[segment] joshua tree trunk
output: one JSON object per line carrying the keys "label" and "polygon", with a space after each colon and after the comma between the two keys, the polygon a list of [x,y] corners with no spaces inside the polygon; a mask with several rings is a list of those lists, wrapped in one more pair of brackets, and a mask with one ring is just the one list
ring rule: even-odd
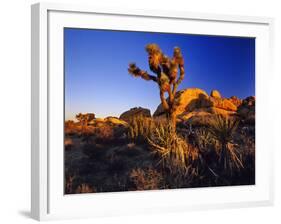
{"label": "joshua tree trunk", "polygon": [[173,130],[176,130],[176,117],[177,117],[175,112],[171,112],[170,116],[171,122],[171,124],[173,128]]}
{"label": "joshua tree trunk", "polygon": [[[171,123],[175,131],[176,128],[176,106],[174,102],[177,88],[182,81],[184,77],[184,60],[180,48],[176,47],[174,49],[173,57],[169,58],[168,56],[163,54],[160,48],[155,44],[149,44],[145,47],[148,54],[148,59],[150,70],[157,75],[156,76],[150,75],[146,71],[142,70],[133,63],[129,64],[128,72],[135,77],[140,77],[148,81],[152,80],[158,84],[160,91],[160,97],[163,108],[165,110],[167,117]],[[169,100],[165,99],[164,92],[168,92],[169,96]],[[179,71],[179,77],[177,76]]]}

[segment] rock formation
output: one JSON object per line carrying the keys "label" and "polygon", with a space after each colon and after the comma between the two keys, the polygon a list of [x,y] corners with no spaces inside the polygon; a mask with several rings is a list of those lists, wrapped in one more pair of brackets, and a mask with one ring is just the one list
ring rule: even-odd
{"label": "rock formation", "polygon": [[[182,113],[187,111],[191,111],[197,108],[204,107],[206,107],[210,105],[210,103],[208,99],[208,94],[204,91],[198,88],[192,88],[183,90],[177,92],[175,96],[175,101],[177,105],[177,109],[176,113],[177,115],[182,114]],[[159,116],[164,114],[165,112],[162,106],[162,104],[160,104],[157,108],[153,115],[154,117]]]}
{"label": "rock formation", "polygon": [[150,117],[151,117],[151,115],[150,110],[145,108],[139,107],[134,107],[136,108],[131,108],[131,109],[125,112],[120,115],[119,119],[126,121],[128,121],[133,118],[137,116]]}
{"label": "rock formation", "polygon": [[254,123],[255,121],[255,97],[253,96],[251,96],[244,99],[241,104],[238,108],[237,112],[239,116],[241,116],[246,122],[250,123]]}
{"label": "rock formation", "polygon": [[242,104],[242,100],[235,96],[230,97],[229,99],[237,108]]}
{"label": "rock formation", "polygon": [[119,119],[116,117],[109,116],[111,117],[101,118],[97,118],[93,120],[90,123],[89,121],[89,125],[91,125],[97,127],[101,127],[107,124],[113,126],[124,126],[124,127],[128,126],[127,122],[126,122],[123,120]]}
{"label": "rock formation", "polygon": [[217,90],[212,90],[210,96],[216,98],[221,98],[221,95],[219,91]]}
{"label": "rock formation", "polygon": [[[196,88],[190,88],[177,92],[175,97],[175,101],[177,104],[177,108],[176,112],[178,121],[181,121],[199,124],[204,124],[209,119],[216,114],[220,114],[224,116],[232,116],[237,114],[237,106],[240,105],[240,101],[237,97],[233,97],[229,99],[225,98],[222,98],[220,93],[216,90],[212,91],[210,96],[204,91],[200,89]],[[156,110],[153,115],[154,117],[165,116],[164,110],[161,103]]]}

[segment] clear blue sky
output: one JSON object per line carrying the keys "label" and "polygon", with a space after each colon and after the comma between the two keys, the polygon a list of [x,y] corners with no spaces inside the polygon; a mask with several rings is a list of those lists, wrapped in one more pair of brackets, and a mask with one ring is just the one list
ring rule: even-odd
{"label": "clear blue sky", "polygon": [[174,34],[139,32],[109,31],[98,30],[65,28],[64,33],[65,55],[65,119],[73,119],[76,113],[94,112],[97,117],[118,116],[123,112],[133,107],[139,106],[150,109],[152,114],[160,103],[159,92],[157,84],[151,81],[146,81],[139,78],[134,78],[128,74],[127,70],[129,62],[135,62],[142,69],[149,71],[147,55],[144,47],[149,43],[155,43],[159,45],[164,53],[171,56],[175,46],[180,47],[184,56],[186,75],[178,90],[193,87],[201,88],[208,93],[213,89],[218,89],[225,98],[235,95],[242,98],[255,94],[255,40],[251,38]]}

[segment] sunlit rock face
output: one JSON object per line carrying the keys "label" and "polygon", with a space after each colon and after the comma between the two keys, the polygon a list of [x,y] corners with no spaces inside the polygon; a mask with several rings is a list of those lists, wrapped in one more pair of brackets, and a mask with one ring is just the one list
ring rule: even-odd
{"label": "sunlit rock face", "polygon": [[109,125],[113,126],[111,127],[118,126],[126,126],[128,125],[127,122],[124,121],[116,117],[108,116],[110,117],[102,118],[97,118],[93,119],[90,123],[89,121],[89,125],[97,127],[101,127],[108,124]]}
{"label": "sunlit rock face", "polygon": [[[253,111],[253,109],[249,109],[250,106],[247,104],[254,104],[252,98],[247,98],[243,101],[234,95],[230,98],[224,98],[218,90],[212,90],[210,96],[203,90],[198,88],[189,88],[177,92],[175,98],[176,103],[177,107],[176,108],[177,120],[187,122],[199,124],[204,124],[215,115],[218,114],[225,116],[240,116],[240,114],[243,116],[248,113],[249,110]],[[153,115],[155,117],[165,117],[165,112],[161,104],[157,108]],[[238,107],[241,108],[238,114]],[[255,113],[249,114],[251,116]]]}
{"label": "sunlit rock face", "polygon": [[221,98],[221,95],[219,91],[217,90],[212,90],[210,96],[216,98]]}
{"label": "sunlit rock face", "polygon": [[229,99],[237,108],[241,105],[243,100],[238,98],[239,97],[233,96],[232,95]]}
{"label": "sunlit rock face", "polygon": [[[198,88],[190,88],[188,89],[182,90],[177,92],[175,96],[176,108],[176,113],[177,115],[182,114],[182,113],[187,111],[191,111],[196,108],[209,106],[209,101],[207,100],[209,97],[207,93],[205,91]],[[153,115],[154,117],[163,115],[165,112],[161,104],[157,107],[157,108]]]}

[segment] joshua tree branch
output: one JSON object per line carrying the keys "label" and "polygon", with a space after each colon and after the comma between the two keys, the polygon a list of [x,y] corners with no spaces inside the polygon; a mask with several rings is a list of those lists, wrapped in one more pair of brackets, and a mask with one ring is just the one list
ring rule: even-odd
{"label": "joshua tree branch", "polygon": [[180,75],[176,83],[178,85],[181,83],[184,78],[185,73],[184,68],[184,66],[183,65],[179,65],[180,73]]}
{"label": "joshua tree branch", "polygon": [[153,76],[147,73],[146,71],[142,70],[133,63],[129,64],[128,72],[133,76],[136,77],[140,77],[145,80],[149,81],[151,80],[155,82],[158,82],[158,78],[155,76]]}
{"label": "joshua tree branch", "polygon": [[181,83],[184,78],[185,73],[184,68],[184,61],[180,48],[176,47],[175,46],[174,51],[173,60],[176,62],[180,71],[180,73],[179,77],[173,86],[173,94],[175,94],[177,90],[178,85]]}
{"label": "joshua tree branch", "polygon": [[173,94],[175,94],[177,90],[178,85],[181,83],[184,78],[185,72],[184,71],[184,67],[183,66],[179,66],[180,71],[180,75],[176,82],[173,86]]}

